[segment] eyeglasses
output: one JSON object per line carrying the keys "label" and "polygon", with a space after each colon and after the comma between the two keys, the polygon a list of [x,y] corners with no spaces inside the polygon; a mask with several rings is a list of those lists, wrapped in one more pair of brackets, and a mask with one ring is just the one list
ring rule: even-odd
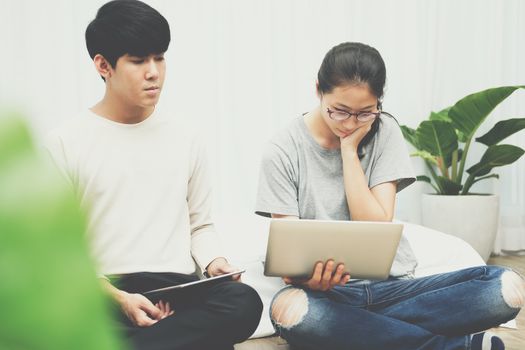
{"label": "eyeglasses", "polygon": [[380,116],[383,112],[380,110],[377,112],[360,112],[354,113],[343,111],[334,111],[327,107],[327,112],[330,118],[335,121],[344,121],[350,118],[354,115],[359,122],[367,122]]}

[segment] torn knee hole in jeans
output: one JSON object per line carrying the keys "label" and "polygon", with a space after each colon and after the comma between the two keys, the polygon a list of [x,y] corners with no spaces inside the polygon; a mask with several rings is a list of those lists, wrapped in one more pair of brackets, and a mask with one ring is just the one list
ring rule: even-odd
{"label": "torn knee hole in jeans", "polygon": [[305,292],[301,289],[295,288],[290,288],[278,295],[272,305],[272,319],[279,325],[286,328],[292,327],[300,323],[308,311],[308,299]]}
{"label": "torn knee hole in jeans", "polygon": [[501,281],[502,295],[504,300],[509,307],[516,308],[520,308],[524,306],[525,298],[525,282],[523,278],[519,275],[513,271],[505,271],[501,277]]}

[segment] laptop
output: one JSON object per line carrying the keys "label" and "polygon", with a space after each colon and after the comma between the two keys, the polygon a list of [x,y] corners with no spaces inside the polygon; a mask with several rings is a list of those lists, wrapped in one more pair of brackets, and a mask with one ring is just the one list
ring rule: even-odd
{"label": "laptop", "polygon": [[306,278],[311,276],[316,262],[333,259],[335,263],[344,263],[346,271],[350,273],[352,279],[365,279],[382,280],[387,279],[402,235],[403,225],[398,223],[384,222],[305,220],[281,219],[271,219],[264,272],[266,276]]}

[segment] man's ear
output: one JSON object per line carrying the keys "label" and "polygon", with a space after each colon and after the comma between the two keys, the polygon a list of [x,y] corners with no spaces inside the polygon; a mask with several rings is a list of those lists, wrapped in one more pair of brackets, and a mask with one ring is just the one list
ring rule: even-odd
{"label": "man's ear", "polygon": [[104,80],[106,80],[110,77],[111,77],[112,70],[112,66],[111,65],[101,54],[97,54],[93,59],[95,67],[97,71],[101,76]]}
{"label": "man's ear", "polygon": [[321,99],[321,93],[319,89],[319,82],[320,81],[316,80],[316,94],[319,99]]}

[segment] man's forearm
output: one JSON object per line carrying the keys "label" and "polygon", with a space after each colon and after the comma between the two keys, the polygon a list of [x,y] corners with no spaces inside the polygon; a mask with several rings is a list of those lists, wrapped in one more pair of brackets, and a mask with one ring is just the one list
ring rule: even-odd
{"label": "man's forearm", "polygon": [[115,287],[110,283],[108,279],[104,278],[99,278],[100,281],[104,289],[109,296],[119,304],[123,304],[122,303],[125,298],[126,292],[119,289]]}

